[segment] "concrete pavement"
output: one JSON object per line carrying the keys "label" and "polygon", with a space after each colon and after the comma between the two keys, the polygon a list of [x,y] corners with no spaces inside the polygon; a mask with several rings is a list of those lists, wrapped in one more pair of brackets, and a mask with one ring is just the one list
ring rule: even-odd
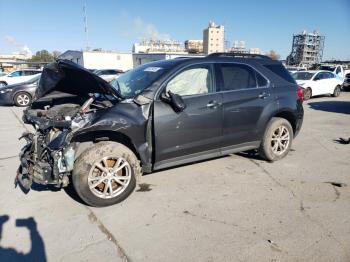
{"label": "concrete pavement", "polygon": [[[125,201],[118,205],[105,208],[92,208],[80,203],[72,189],[58,191],[44,190],[39,191],[33,190],[26,195],[13,185],[16,170],[19,163],[17,156],[22,145],[17,139],[25,129],[20,121],[21,109],[10,107],[0,107],[0,230],[3,225],[0,237],[0,261],[10,255],[20,260],[34,256],[36,262],[45,257],[49,261],[279,261],[350,261],[350,146],[336,142],[339,137],[350,137],[350,93],[343,93],[339,98],[325,97],[312,99],[304,104],[305,116],[303,128],[293,145],[293,151],[283,160],[273,163],[264,162],[255,156],[242,153],[158,172],[143,177],[143,186],[139,188]],[[33,225],[29,217],[33,217],[37,226]]]}

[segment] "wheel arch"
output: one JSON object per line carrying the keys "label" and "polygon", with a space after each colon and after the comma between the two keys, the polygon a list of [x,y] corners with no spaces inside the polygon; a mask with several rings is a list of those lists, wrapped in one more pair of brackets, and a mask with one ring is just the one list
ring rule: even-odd
{"label": "wheel arch", "polygon": [[136,145],[133,141],[131,137],[119,131],[105,130],[97,130],[95,131],[91,131],[81,134],[75,136],[70,140],[73,142],[78,142],[79,144],[76,150],[76,159],[86,150],[89,145],[104,141],[108,141],[115,142],[122,144],[132,150],[133,152],[140,161],[144,172],[150,172],[149,167],[150,164],[148,158],[149,160],[148,152],[145,148],[144,144]]}
{"label": "wheel arch", "polygon": [[291,112],[287,110],[283,110],[278,112],[271,116],[273,117],[277,117],[286,119],[291,125],[293,130],[293,131],[294,136],[297,130],[297,125],[296,127],[297,120],[294,114]]}
{"label": "wheel arch", "polygon": [[109,141],[121,143],[133,151],[138,157],[139,159],[139,154],[137,150],[130,137],[121,132],[116,131],[104,130],[99,130],[97,131],[92,131],[75,136],[72,138],[72,142],[87,143],[96,143],[104,141]]}

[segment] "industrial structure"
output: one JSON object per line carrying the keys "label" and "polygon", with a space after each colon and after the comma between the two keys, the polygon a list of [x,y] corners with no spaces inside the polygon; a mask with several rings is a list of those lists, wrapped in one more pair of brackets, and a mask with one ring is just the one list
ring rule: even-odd
{"label": "industrial structure", "polygon": [[247,49],[245,45],[245,41],[234,41],[232,47],[227,49],[226,51],[230,53],[234,53],[251,54],[261,54],[261,50],[258,48],[251,48]]}
{"label": "industrial structure", "polygon": [[315,64],[319,64],[322,60],[324,46],[325,36],[320,35],[317,31],[310,33],[303,31],[302,33],[293,35],[293,41],[291,54],[287,58],[287,64],[289,65],[304,66],[308,67]]}
{"label": "industrial structure", "polygon": [[139,43],[135,43],[133,47],[133,53],[155,53],[174,52],[172,53],[181,52],[185,52],[181,42],[174,40],[158,40],[150,39],[146,40],[146,39]]}
{"label": "industrial structure", "polygon": [[204,53],[207,54],[218,52],[225,52],[225,33],[224,26],[222,25],[216,25],[214,22],[210,21],[209,24],[208,28],[204,29],[203,32],[203,45]]}
{"label": "industrial structure", "polygon": [[185,43],[185,51],[189,53],[198,54],[203,53],[203,40],[186,40]]}

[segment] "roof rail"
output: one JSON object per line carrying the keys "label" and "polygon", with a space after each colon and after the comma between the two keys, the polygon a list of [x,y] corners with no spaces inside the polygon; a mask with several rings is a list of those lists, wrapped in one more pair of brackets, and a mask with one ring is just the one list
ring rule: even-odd
{"label": "roof rail", "polygon": [[232,53],[221,52],[217,53],[213,53],[208,55],[207,57],[233,57],[250,58],[257,58],[273,60],[271,58],[265,55],[256,54],[240,53]]}

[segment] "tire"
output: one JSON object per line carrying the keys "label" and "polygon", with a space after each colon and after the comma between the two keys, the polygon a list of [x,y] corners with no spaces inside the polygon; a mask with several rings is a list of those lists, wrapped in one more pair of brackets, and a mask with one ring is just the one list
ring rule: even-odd
{"label": "tire", "polygon": [[341,91],[341,87],[339,86],[340,85],[336,86],[332,95],[334,97],[338,97],[339,96]]}
{"label": "tire", "polygon": [[26,92],[20,92],[16,94],[14,98],[14,104],[19,107],[23,107],[31,105],[32,99],[31,95]]}
{"label": "tire", "polygon": [[8,86],[7,85],[7,83],[3,81],[0,81],[0,87]]}
{"label": "tire", "polygon": [[304,99],[305,101],[310,99],[312,96],[312,92],[311,87],[310,89],[309,87],[305,89],[304,94]]}
{"label": "tire", "polygon": [[[270,121],[267,126],[260,146],[259,151],[259,155],[264,159],[271,162],[279,160],[285,157],[289,152],[292,145],[293,139],[293,130],[290,122],[283,118],[274,117]],[[280,139],[280,144],[278,142],[278,136]],[[285,137],[287,139],[281,139],[281,138]],[[282,148],[283,144],[284,146],[283,151]],[[275,147],[277,142],[277,148]],[[287,137],[287,132],[288,134],[288,140]],[[279,133],[282,131],[280,135]]]}
{"label": "tire", "polygon": [[[114,142],[100,142],[83,152],[76,160],[72,176],[73,185],[77,193],[84,202],[91,206],[100,207],[116,204],[127,198],[133,191],[136,185],[136,178],[142,175],[140,163],[132,150],[122,144]],[[121,166],[126,165],[120,170],[113,173],[112,169],[114,168],[118,169],[115,165]],[[102,171],[107,165],[110,170]],[[118,181],[114,178],[121,178]],[[101,179],[103,175],[106,179]]]}

